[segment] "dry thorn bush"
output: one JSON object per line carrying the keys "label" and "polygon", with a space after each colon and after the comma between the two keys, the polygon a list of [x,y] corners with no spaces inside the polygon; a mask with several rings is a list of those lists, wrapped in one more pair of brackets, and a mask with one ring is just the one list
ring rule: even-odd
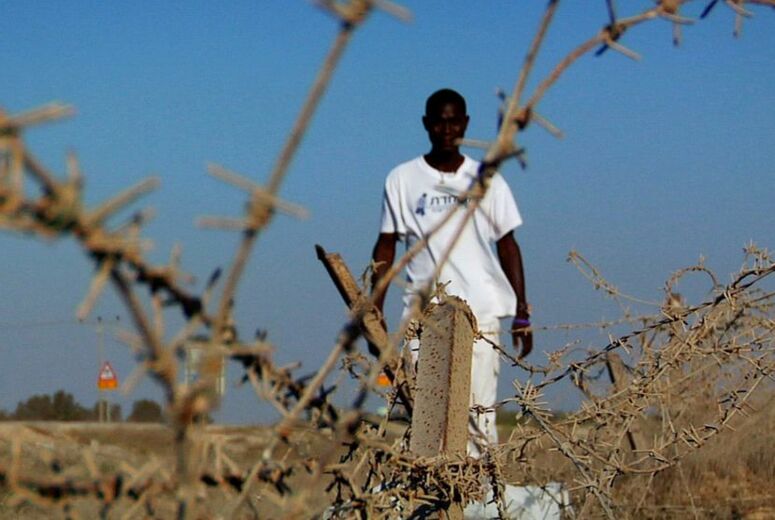
{"label": "dry thorn bush", "polygon": [[[529,365],[512,357],[499,345],[492,346],[529,375],[525,381],[513,381],[513,395],[497,406],[517,406],[519,418],[506,443],[486,450],[482,459],[418,458],[407,451],[407,432],[386,418],[372,421],[363,406],[369,393],[383,394],[392,408],[396,392],[382,390],[374,383],[388,361],[398,384],[411,386],[394,343],[387,344],[376,361],[357,352],[361,321],[373,302],[423,244],[409,251],[382,279],[371,298],[360,302],[337,338],[324,365],[310,378],[298,377],[295,366],[275,366],[266,338],[238,338],[233,317],[235,291],[259,237],[278,211],[303,216],[303,209],[279,199],[277,194],[297,148],[347,44],[375,7],[404,19],[407,11],[387,0],[318,1],[336,19],[341,28],[265,186],[214,164],[209,173],[247,192],[249,204],[242,218],[204,218],[201,224],[240,231],[242,238],[230,267],[222,274],[216,270],[201,295],[188,291],[178,250],[172,251],[168,265],[151,265],[145,257],[147,242],[140,235],[148,213],[139,211],[119,226],[108,223],[116,213],[158,184],[151,178],[94,208],[85,208],[77,159],[69,156],[65,178],[55,176],[35,158],[22,139],[24,128],[70,115],[73,109],[56,103],[15,117],[0,111],[0,227],[36,238],[72,237],[95,262],[95,274],[77,315],[87,317],[102,290],[112,284],[132,317],[135,332],[125,334],[124,341],[137,353],[138,367],[131,381],[149,373],[164,390],[169,419],[165,453],[176,462],[172,468],[160,463],[161,452],[145,459],[120,459],[100,448],[81,449],[77,460],[60,461],[55,454],[29,452],[35,440],[28,431],[15,436],[0,470],[5,506],[17,512],[32,506],[74,517],[93,516],[257,517],[262,516],[415,517],[481,498],[490,487],[503,513],[502,493],[506,483],[539,484],[562,480],[572,494],[573,507],[564,510],[569,517],[654,517],[707,512],[693,482],[701,477],[702,452],[711,451],[721,461],[737,454],[719,440],[753,424],[765,431],[772,416],[752,413],[771,395],[773,375],[773,295],[763,282],[775,269],[770,253],[749,245],[745,264],[728,285],[720,285],[711,273],[712,297],[699,303],[684,302],[675,286],[687,273],[709,272],[702,264],[679,272],[665,286],[665,299],[650,316],[623,316],[634,329],[581,358],[568,347],[549,353],[547,365]],[[606,0],[608,18],[599,32],[570,52],[527,97],[525,87],[560,1],[551,0],[547,6],[512,93],[504,99],[499,131],[493,142],[467,141],[486,149],[478,181],[461,197],[464,222],[473,215],[495,171],[507,159],[526,160],[516,138],[534,122],[556,135],[561,132],[536,110],[539,102],[560,77],[582,55],[615,51],[636,59],[639,55],[620,43],[626,31],[658,18],[674,24],[674,42],[679,43],[681,27],[694,21],[682,15],[685,0],[661,0],[638,15],[620,18],[613,0]],[[223,356],[242,365],[246,382],[283,417],[260,441],[246,434],[241,444],[211,428],[206,434],[195,421],[218,404],[214,384]],[[559,419],[542,401],[546,388],[565,381],[576,385],[587,397],[579,410]],[[195,341],[206,347],[201,380],[192,386],[178,385],[179,355],[186,344]],[[349,407],[333,406],[330,375],[339,371],[357,378],[360,392]],[[751,477],[773,481],[771,453],[755,442],[742,451]],[[618,300],[626,297],[577,252],[570,257],[595,286]],[[748,5],[775,6],[774,0],[727,0],[738,33]],[[175,307],[187,321],[169,340],[165,340],[165,313]],[[671,494],[660,485],[660,477],[672,473],[683,488]],[[617,379],[612,387],[594,381],[606,369]],[[32,456],[38,464],[33,472],[21,461]],[[706,5],[703,17],[720,2],[714,0]]]}

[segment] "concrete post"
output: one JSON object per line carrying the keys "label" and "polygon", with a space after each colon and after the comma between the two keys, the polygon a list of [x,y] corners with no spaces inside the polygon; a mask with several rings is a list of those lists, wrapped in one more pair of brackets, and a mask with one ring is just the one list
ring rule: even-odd
{"label": "concrete post", "polygon": [[423,320],[420,341],[420,349],[416,383],[415,408],[412,420],[411,451],[419,456],[454,455],[465,456],[468,437],[468,422],[470,403],[470,380],[472,351],[476,321],[466,303],[459,298],[447,296],[444,301],[433,307]]}
{"label": "concrete post", "polygon": [[[456,297],[447,296],[442,302],[432,308],[423,318],[420,336],[420,348],[416,380],[414,408],[410,444],[410,450],[420,456],[436,456],[440,455],[465,457],[469,433],[468,428],[470,401],[470,380],[474,331],[477,327],[475,317],[464,301]],[[445,511],[441,512],[440,518],[455,520],[464,518],[462,504],[453,504]]]}

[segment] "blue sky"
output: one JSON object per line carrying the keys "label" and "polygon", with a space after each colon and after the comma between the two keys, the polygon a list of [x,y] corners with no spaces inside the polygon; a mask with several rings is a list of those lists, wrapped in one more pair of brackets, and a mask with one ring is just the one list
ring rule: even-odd
{"label": "blue sky", "polygon": [[[681,47],[671,45],[671,24],[659,20],[628,32],[621,42],[644,55],[639,63],[613,52],[582,58],[547,95],[538,110],[566,132],[561,141],[532,126],[519,140],[528,150],[528,170],[509,163],[502,171],[514,191],[526,224],[516,232],[526,263],[528,294],[538,326],[616,318],[618,311],[565,261],[569,250],[578,249],[624,291],[657,302],[669,274],[703,257],[724,281],[742,262],[742,247],[750,241],[773,248],[772,208],[775,197],[775,95],[775,14],[761,8],[744,26],[741,39],[732,38],[734,14],[721,4],[705,20],[685,29]],[[77,117],[28,131],[27,145],[52,169],[62,173],[66,151],[76,150],[86,177],[86,199],[93,204],[148,175],[160,175],[163,186],[143,202],[158,211],[145,233],[156,244],[150,258],[162,263],[175,242],[182,243],[184,267],[202,283],[213,269],[230,263],[237,236],[194,227],[199,215],[239,215],[244,195],[206,176],[205,163],[216,162],[263,182],[337,29],[334,20],[304,0],[223,2],[4,2],[0,10],[0,105],[13,114],[57,99],[76,106]],[[383,179],[394,165],[428,150],[420,120],[426,96],[445,85],[463,92],[469,103],[469,137],[485,139],[494,136],[498,103],[495,88],[511,89],[545,2],[439,2],[403,2],[415,15],[408,25],[376,12],[354,36],[280,194],[311,211],[306,222],[280,216],[260,240],[237,298],[237,317],[243,336],[265,327],[282,363],[300,359],[311,371],[327,353],[347,314],[313,252],[315,242],[340,253],[357,273],[366,266],[377,230]],[[74,324],[74,309],[85,293],[92,267],[71,240],[43,243],[5,234],[0,235],[0,408],[10,409],[29,395],[65,388],[89,405],[96,397],[95,327]],[[605,2],[561,2],[531,85],[548,72],[561,57],[605,23]],[[271,417],[246,388],[230,390],[218,418],[236,422],[264,421]],[[606,335],[537,334],[535,359],[574,339],[583,347],[605,344]],[[108,337],[109,357],[123,379],[134,365],[126,348]],[[127,318],[109,293],[93,312],[111,322]],[[114,396],[127,407],[134,398],[161,396],[147,380],[129,397]],[[565,388],[548,396],[555,406],[570,406],[578,398]],[[633,14],[651,2],[622,2],[621,14]],[[500,392],[508,396],[508,380],[521,374],[505,367]],[[388,306],[394,324],[399,310],[396,289]],[[697,16],[705,3],[690,3],[685,14]],[[709,289],[699,282],[690,295],[701,299]]]}

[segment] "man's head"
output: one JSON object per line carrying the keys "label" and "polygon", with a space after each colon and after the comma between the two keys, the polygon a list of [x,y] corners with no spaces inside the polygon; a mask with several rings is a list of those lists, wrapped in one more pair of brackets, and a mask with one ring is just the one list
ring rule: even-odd
{"label": "man's head", "polygon": [[422,120],[432,145],[432,150],[438,152],[457,152],[459,146],[456,141],[464,137],[469,119],[466,110],[466,103],[464,98],[456,91],[449,89],[442,89],[435,92],[427,99],[425,114]]}
{"label": "man's head", "polygon": [[445,104],[449,103],[456,104],[461,110],[463,114],[466,114],[466,102],[462,95],[453,89],[444,88],[437,91],[430,95],[426,101],[425,110],[425,115],[428,116],[440,110]]}

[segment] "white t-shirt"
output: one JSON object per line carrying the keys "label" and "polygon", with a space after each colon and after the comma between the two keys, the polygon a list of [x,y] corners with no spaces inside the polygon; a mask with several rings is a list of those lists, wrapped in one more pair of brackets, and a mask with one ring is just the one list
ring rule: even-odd
{"label": "white t-shirt", "polygon": [[[420,156],[393,169],[386,178],[380,233],[397,233],[408,249],[420,240],[442,220],[449,211],[456,212],[449,222],[433,235],[426,246],[407,265],[408,284],[404,296],[404,302],[408,307],[414,294],[428,283],[459,227],[465,212],[465,206],[458,201],[458,196],[470,188],[476,180],[479,163],[467,156],[458,170],[453,173],[444,173],[433,168]],[[493,244],[523,222],[509,186],[500,174],[496,173],[487,192],[441,270],[438,282],[449,282],[446,293],[458,296],[467,301],[479,321],[483,321],[514,314],[517,299],[498,261]]]}

